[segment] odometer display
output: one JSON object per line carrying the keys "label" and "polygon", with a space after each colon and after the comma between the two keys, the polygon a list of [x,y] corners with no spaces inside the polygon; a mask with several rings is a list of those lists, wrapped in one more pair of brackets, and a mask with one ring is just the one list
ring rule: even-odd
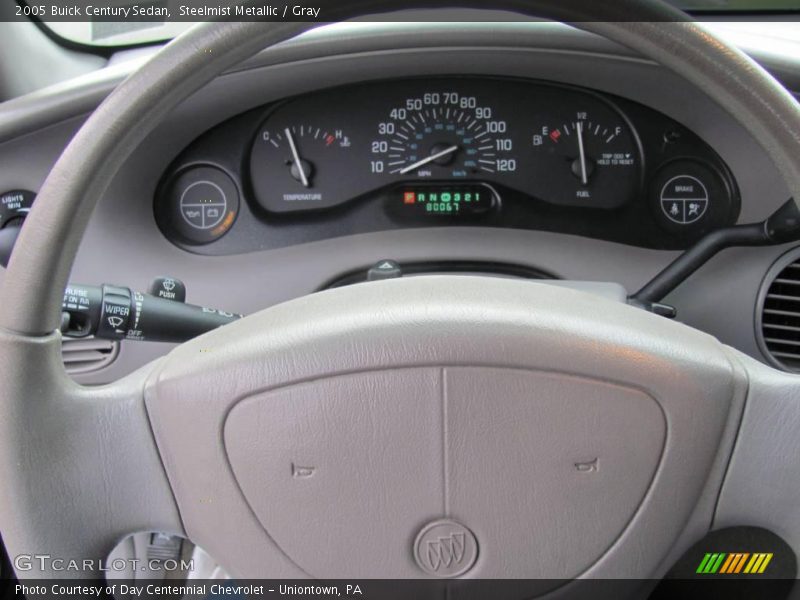
{"label": "odometer display", "polygon": [[393,213],[407,217],[450,217],[461,218],[484,214],[498,205],[499,199],[496,193],[490,186],[483,184],[477,184],[455,185],[443,183],[429,183],[427,184],[406,184],[396,187],[390,195]]}

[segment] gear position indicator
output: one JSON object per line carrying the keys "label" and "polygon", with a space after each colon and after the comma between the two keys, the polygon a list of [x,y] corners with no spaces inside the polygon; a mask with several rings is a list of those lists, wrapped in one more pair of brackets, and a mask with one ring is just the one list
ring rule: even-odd
{"label": "gear position indicator", "polygon": [[688,225],[697,222],[706,212],[709,202],[709,195],[706,187],[698,178],[688,175],[679,175],[670,179],[663,185],[659,197],[662,211],[669,220],[680,225]]}

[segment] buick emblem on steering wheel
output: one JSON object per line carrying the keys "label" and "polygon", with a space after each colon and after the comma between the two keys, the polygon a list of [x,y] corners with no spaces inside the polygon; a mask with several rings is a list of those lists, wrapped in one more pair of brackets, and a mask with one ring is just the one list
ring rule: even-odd
{"label": "buick emblem on steering wheel", "polygon": [[474,535],[468,528],[455,521],[446,519],[432,522],[425,526],[417,536],[414,546],[414,554],[416,561],[422,570],[431,575],[438,577],[456,577],[468,571],[474,564],[478,555],[478,544]]}

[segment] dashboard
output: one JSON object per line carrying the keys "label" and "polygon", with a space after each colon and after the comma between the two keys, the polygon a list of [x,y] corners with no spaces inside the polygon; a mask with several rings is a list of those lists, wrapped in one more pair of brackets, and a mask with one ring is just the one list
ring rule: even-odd
{"label": "dashboard", "polygon": [[226,255],[280,247],[356,233],[414,227],[457,225],[555,231],[657,249],[683,249],[709,231],[735,223],[740,211],[740,197],[734,176],[719,155],[689,128],[659,112],[632,101],[575,86],[519,78],[442,76],[384,80],[317,91],[265,105],[234,117],[202,134],[184,149],[163,175],[154,203],[155,217],[164,235],[179,247],[199,254]]}
{"label": "dashboard", "polygon": [[[555,23],[354,23],[323,27],[254,57],[204,87],[159,123],[116,174],[91,217],[69,280],[86,285],[109,283],[147,291],[158,278],[174,277],[185,284],[186,302],[246,315],[334,285],[363,280],[369,268],[388,258],[400,264],[405,274],[452,271],[618,284],[630,292],[639,289],[703,233],[728,224],[762,221],[789,198],[780,174],[752,137],[705,94],[665,69],[601,38]],[[6,224],[20,221],[64,147],[103,97],[155,50],[147,48],[124,53],[99,72],[40,93],[5,102],[0,110],[0,218]],[[769,362],[758,336],[759,296],[766,274],[792,247],[726,249],[665,298],[678,312],[678,319],[754,357]],[[82,383],[106,384],[169,352],[170,343],[122,343],[73,376]],[[800,90],[800,66],[793,48],[771,57],[766,40],[756,39],[747,49],[791,89]],[[81,360],[96,348],[75,341],[73,354]]]}
{"label": "dashboard", "polygon": [[[729,225],[757,222],[772,213],[789,198],[779,172],[748,132],[696,87],[688,85],[663,68],[605,40],[556,24],[454,24],[366,24],[363,29],[331,28],[267,51],[215,79],[161,120],[117,172],[91,215],[73,215],[89,222],[69,279],[76,284],[122,286],[141,291],[180,284],[180,301],[246,315],[334,286],[363,281],[379,264],[398,264],[404,276],[457,270],[482,275],[551,279],[618,288],[620,299],[639,288],[706,233]],[[677,319],[763,362],[789,338],[758,340],[765,327],[790,329],[778,313],[800,298],[798,280],[781,277],[785,270],[800,269],[800,249],[787,246],[728,249],[707,262],[664,300],[677,309]],[[134,67],[120,63],[94,79],[8,103],[0,112],[0,225],[21,221],[59,155],[98,103]],[[168,343],[86,339],[62,346],[62,359],[77,382],[101,385],[129,375],[173,349]],[[780,75],[790,89],[800,90],[800,51],[763,64]],[[526,309],[535,315],[542,300],[532,295]],[[331,329],[331,343],[350,342]],[[700,498],[712,510],[717,495]]]}

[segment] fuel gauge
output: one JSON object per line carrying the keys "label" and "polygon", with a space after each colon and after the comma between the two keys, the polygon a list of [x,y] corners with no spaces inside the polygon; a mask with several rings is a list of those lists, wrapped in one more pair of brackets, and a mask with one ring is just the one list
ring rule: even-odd
{"label": "fuel gauge", "polygon": [[533,132],[530,143],[534,151],[534,160],[539,162],[537,171],[548,173],[548,181],[542,184],[546,189],[548,201],[565,205],[611,209],[621,206],[636,194],[640,181],[640,153],[638,144],[629,127],[621,120],[593,119],[583,111],[575,119],[544,123]]}

